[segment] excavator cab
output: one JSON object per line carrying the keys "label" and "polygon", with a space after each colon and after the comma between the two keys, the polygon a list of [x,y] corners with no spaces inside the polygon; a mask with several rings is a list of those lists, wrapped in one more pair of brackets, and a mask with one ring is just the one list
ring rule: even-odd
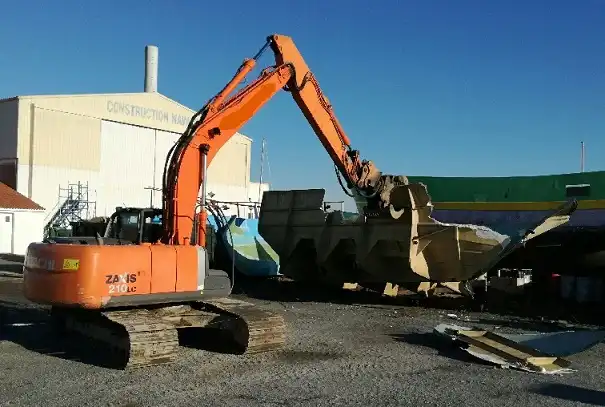
{"label": "excavator cab", "polygon": [[132,242],[133,244],[148,243],[155,243],[161,238],[162,230],[162,208],[129,208],[117,207],[115,212],[112,214],[106,227],[103,239],[108,239]]}
{"label": "excavator cab", "polygon": [[154,208],[116,207],[115,211],[108,219],[97,225],[97,222],[86,222],[95,225],[94,227],[79,227],[72,225],[74,233],[71,237],[55,237],[44,239],[48,243],[123,245],[147,243],[156,243],[160,240],[162,232],[162,208]]}

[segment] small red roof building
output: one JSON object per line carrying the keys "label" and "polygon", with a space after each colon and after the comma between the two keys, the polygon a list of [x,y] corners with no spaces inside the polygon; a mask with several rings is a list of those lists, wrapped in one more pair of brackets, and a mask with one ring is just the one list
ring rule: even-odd
{"label": "small red roof building", "polygon": [[18,192],[12,188],[5,184],[0,182],[0,208],[9,209],[39,210],[44,210],[44,208],[36,203],[34,201]]}

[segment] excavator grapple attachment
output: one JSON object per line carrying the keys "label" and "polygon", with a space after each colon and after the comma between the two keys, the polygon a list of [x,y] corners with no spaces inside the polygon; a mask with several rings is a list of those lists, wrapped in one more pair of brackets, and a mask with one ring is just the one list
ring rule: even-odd
{"label": "excavator grapple attachment", "polygon": [[321,281],[338,284],[353,282],[361,284],[401,284],[432,282],[438,283],[467,281],[479,277],[492,268],[503,258],[521,246],[529,239],[567,222],[578,204],[574,201],[567,202],[537,224],[516,224],[513,233],[503,234],[484,226],[443,223],[431,218],[432,206],[426,187],[418,183],[397,186],[391,196],[397,195],[397,208],[392,209],[393,217],[372,217],[361,215],[345,218],[342,212],[325,213],[322,207],[325,191],[321,189],[279,191],[268,191],[263,194],[259,222],[259,233],[279,255],[281,273],[292,279]]}

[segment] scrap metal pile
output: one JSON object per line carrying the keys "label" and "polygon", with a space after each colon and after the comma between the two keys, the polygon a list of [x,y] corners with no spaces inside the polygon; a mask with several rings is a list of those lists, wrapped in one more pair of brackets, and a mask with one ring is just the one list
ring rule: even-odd
{"label": "scrap metal pile", "polygon": [[259,219],[259,233],[279,255],[281,274],[296,280],[311,280],[337,284],[356,283],[363,285],[391,283],[410,288],[423,283],[441,283],[454,290],[463,293],[459,283],[472,280],[488,272],[502,259],[518,249],[528,240],[567,222],[578,205],[575,201],[566,202],[537,224],[517,224],[517,234],[504,235],[484,226],[441,223],[430,216],[433,208],[426,186],[417,182],[398,186],[391,194],[396,195],[398,208],[395,216],[374,218],[361,215],[351,219],[345,219],[342,212],[325,213],[322,207],[325,189],[277,191],[264,192]]}

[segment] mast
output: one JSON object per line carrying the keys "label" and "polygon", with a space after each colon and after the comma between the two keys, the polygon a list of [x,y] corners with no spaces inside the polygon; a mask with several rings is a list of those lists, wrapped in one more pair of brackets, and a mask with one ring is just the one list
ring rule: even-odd
{"label": "mast", "polygon": [[583,141],[581,141],[581,157],[580,168],[580,172],[584,172],[585,164],[585,145]]}
{"label": "mast", "polygon": [[265,156],[266,139],[263,137],[261,145],[261,155],[260,164],[261,166],[260,171],[260,175],[258,191],[258,197],[259,201],[263,201],[261,199],[261,195],[263,179],[264,162]]}

